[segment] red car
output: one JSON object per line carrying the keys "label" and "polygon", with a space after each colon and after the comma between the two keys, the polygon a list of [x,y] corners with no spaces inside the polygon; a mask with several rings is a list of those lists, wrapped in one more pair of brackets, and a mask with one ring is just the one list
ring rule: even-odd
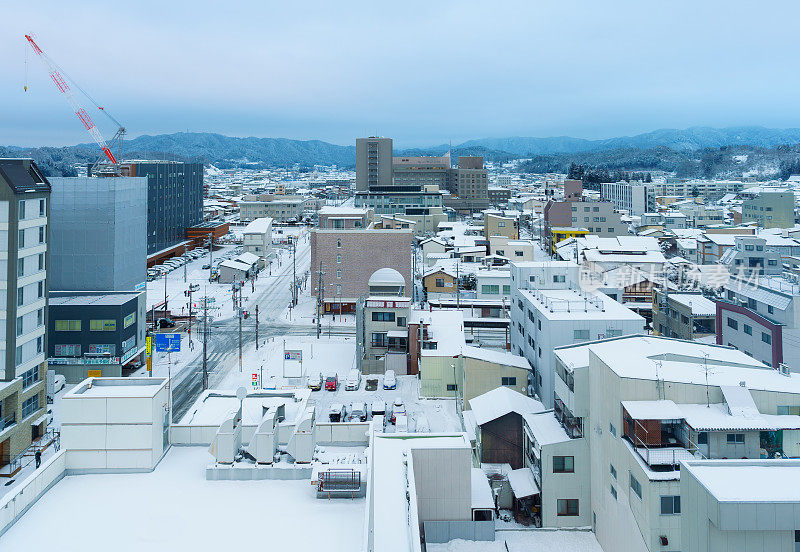
{"label": "red car", "polygon": [[325,381],[325,389],[329,391],[336,391],[338,387],[338,378],[337,374],[332,376],[328,376]]}

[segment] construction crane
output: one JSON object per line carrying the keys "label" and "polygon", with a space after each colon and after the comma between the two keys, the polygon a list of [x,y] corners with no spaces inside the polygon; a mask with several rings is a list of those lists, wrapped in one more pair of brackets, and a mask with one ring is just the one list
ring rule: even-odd
{"label": "construction crane", "polygon": [[[76,115],[81,121],[93,139],[101,149],[106,158],[110,161],[113,167],[118,169],[118,161],[111,149],[114,145],[118,145],[118,152],[121,159],[123,138],[127,130],[121,124],[69,77],[65,79],[63,75],[65,74],[51,58],[43,52],[31,36],[26,34],[26,39],[35,53],[40,57],[47,67],[50,76],[56,86],[72,107]],[[111,141],[111,147],[107,143],[90,116],[77,100],[68,84],[67,79],[103,113],[117,126],[117,130]],[[27,92],[27,83],[25,88]]]}

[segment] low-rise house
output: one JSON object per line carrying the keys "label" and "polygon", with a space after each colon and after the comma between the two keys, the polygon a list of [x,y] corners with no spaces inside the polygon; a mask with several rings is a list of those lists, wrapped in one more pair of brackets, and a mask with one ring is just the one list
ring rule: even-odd
{"label": "low-rise house", "polygon": [[656,290],[653,305],[653,315],[652,324],[654,335],[690,340],[716,335],[716,307],[715,302],[705,297],[700,293],[683,292],[679,293],[665,293],[661,290]]}

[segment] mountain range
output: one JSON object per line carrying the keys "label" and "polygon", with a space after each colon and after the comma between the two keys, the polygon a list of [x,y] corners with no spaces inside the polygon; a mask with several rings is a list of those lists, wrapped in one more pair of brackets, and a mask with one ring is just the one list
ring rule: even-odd
{"label": "mountain range", "polygon": [[[470,140],[452,147],[452,155],[482,155],[489,161],[502,162],[514,159],[542,156],[568,157],[578,161],[585,156],[602,163],[602,153],[623,150],[651,150],[661,148],[690,155],[699,150],[737,146],[769,148],[800,143],[800,128],[779,129],[749,126],[723,128],[695,127],[684,129],[663,129],[633,136],[593,140],[563,136],[543,138],[526,137],[490,138]],[[344,146],[317,140],[304,141],[280,138],[231,137],[213,133],[176,133],[150,136],[143,135],[125,142],[125,158],[161,158],[195,160],[214,164],[220,168],[306,165],[337,165],[351,168],[355,163],[355,145]],[[0,157],[33,157],[48,175],[74,174],[74,165],[94,161],[99,156],[95,144],[80,144],[75,146],[34,148],[0,147]],[[448,144],[396,151],[395,155],[441,155],[449,149]]]}

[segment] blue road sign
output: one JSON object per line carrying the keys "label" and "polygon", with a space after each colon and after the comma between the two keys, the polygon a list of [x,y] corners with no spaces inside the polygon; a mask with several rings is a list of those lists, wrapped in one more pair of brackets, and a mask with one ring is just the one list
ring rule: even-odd
{"label": "blue road sign", "polygon": [[157,352],[169,352],[180,351],[181,345],[181,335],[177,333],[158,333],[154,335],[156,336],[155,344]]}

